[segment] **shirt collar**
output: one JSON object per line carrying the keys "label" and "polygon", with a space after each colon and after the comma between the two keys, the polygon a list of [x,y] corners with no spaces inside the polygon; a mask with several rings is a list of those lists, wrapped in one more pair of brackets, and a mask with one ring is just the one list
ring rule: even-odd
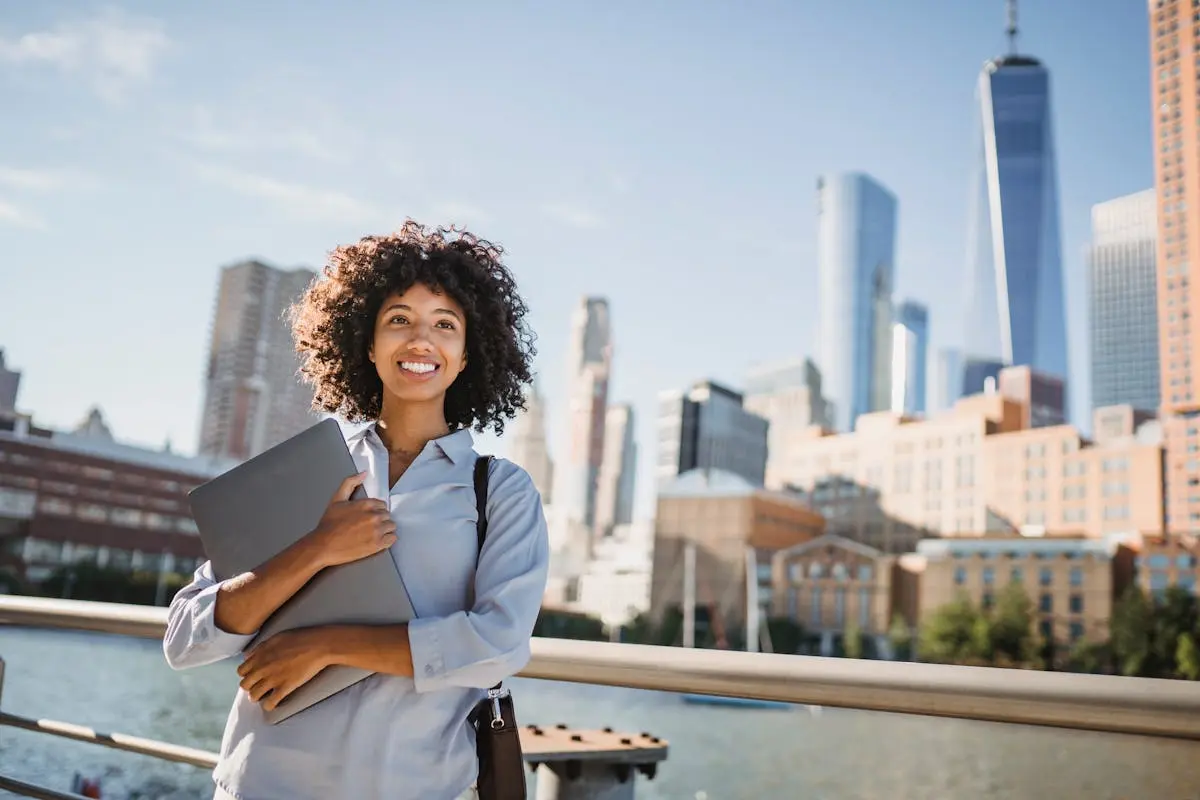
{"label": "shirt collar", "polygon": [[[461,428],[432,441],[452,463],[457,465],[474,454],[473,439],[469,428]],[[378,438],[375,421],[355,423],[348,422],[339,419],[347,445],[352,447],[363,439],[369,434],[373,434]]]}

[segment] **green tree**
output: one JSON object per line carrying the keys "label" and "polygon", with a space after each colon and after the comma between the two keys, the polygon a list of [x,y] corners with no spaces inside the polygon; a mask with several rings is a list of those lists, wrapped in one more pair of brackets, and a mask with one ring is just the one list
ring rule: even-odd
{"label": "green tree", "polygon": [[898,660],[911,660],[913,656],[912,649],[913,639],[911,629],[902,616],[898,613],[894,615],[888,635],[893,657]]}
{"label": "green tree", "polygon": [[797,654],[806,638],[804,628],[798,623],[788,617],[770,617],[767,621],[767,628],[774,652],[781,654]]}
{"label": "green tree", "polygon": [[851,622],[845,628],[843,632],[843,648],[845,657],[858,659],[863,657],[864,646],[862,633],[855,623]]}
{"label": "green tree", "polygon": [[998,666],[1009,666],[1028,667],[1038,664],[1038,643],[1035,638],[1033,627],[1034,619],[1033,604],[1022,584],[1014,582],[1005,586],[999,594],[997,604],[991,615],[988,627],[989,655]]}
{"label": "green tree", "polygon": [[1111,671],[1112,656],[1111,645],[1105,642],[1090,642],[1081,640],[1072,647],[1068,657],[1068,669],[1073,672],[1096,674],[1105,674]]}
{"label": "green tree", "polygon": [[1150,647],[1153,676],[1171,677],[1179,673],[1178,652],[1180,638],[1191,634],[1197,627],[1197,605],[1195,596],[1181,587],[1174,585],[1168,588],[1154,604]]}
{"label": "green tree", "polygon": [[1200,646],[1197,642],[1195,634],[1190,632],[1180,633],[1177,642],[1176,651],[1174,655],[1177,671],[1180,677],[1190,680],[1200,680]]}
{"label": "green tree", "polygon": [[1127,676],[1146,676],[1152,657],[1152,636],[1154,621],[1154,609],[1138,586],[1132,584],[1114,605],[1110,623],[1110,639],[1116,670]]}
{"label": "green tree", "polygon": [[651,644],[656,643],[657,630],[649,613],[643,612],[638,614],[623,627],[621,638],[623,642],[638,644]]}
{"label": "green tree", "polygon": [[682,644],[683,622],[684,615],[679,605],[670,605],[665,609],[654,640],[649,643],[667,646],[678,646]]}
{"label": "green tree", "polygon": [[968,664],[984,663],[990,655],[988,621],[965,595],[960,597],[936,610],[920,628],[920,652],[923,660],[937,663]]}

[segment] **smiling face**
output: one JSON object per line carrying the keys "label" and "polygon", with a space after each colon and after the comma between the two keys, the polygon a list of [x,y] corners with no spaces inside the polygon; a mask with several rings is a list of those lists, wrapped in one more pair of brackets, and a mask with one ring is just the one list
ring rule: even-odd
{"label": "smiling face", "polygon": [[385,298],[376,317],[372,343],[369,354],[383,385],[385,408],[390,402],[423,403],[443,400],[446,392],[466,365],[466,316],[460,305],[448,295],[422,284],[416,284],[403,293],[394,293]]}

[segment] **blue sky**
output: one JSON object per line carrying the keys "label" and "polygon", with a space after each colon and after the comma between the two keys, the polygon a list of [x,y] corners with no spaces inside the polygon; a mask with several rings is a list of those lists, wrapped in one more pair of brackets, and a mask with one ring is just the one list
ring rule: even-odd
{"label": "blue sky", "polygon": [[[816,353],[815,180],[821,172],[854,169],[871,173],[899,196],[898,296],[929,304],[934,347],[954,344],[961,328],[974,84],[983,61],[1005,49],[1002,0],[793,0],[708,3],[622,1],[606,3],[126,3],[119,5],[55,2],[7,4],[0,28],[0,346],[25,374],[20,404],[48,425],[70,425],[98,403],[122,439],[194,449],[209,324],[219,266],[252,256],[283,266],[319,266],[333,245],[397,226],[408,215],[428,223],[457,221],[502,244],[532,309],[541,384],[550,401],[554,455],[562,453],[566,348],[570,313],[584,292],[608,296],[615,330],[614,399],[635,402],[641,448],[640,514],[649,513],[656,392],[708,377],[738,385],[751,364]],[[1025,1],[1021,9],[1021,49],[1041,57],[1051,70],[1058,153],[1075,422],[1087,422],[1086,256],[1091,204],[1152,186],[1147,11],[1141,0]]]}

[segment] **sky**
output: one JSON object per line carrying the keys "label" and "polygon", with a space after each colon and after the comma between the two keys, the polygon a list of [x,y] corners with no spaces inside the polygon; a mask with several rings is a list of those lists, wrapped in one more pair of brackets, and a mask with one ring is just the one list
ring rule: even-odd
{"label": "sky", "polygon": [[[0,349],[24,376],[18,405],[45,426],[72,426],[97,404],[121,440],[191,452],[196,444],[210,323],[220,267],[249,258],[318,269],[335,245],[396,228],[409,216],[427,224],[458,223],[504,246],[538,334],[537,380],[549,404],[552,456],[564,453],[567,344],[571,313],[585,293],[609,298],[615,341],[611,400],[635,404],[640,455],[637,515],[652,515],[655,395],[708,377],[738,387],[753,364],[817,355],[816,180],[823,172],[866,171],[895,193],[899,202],[895,297],[929,305],[932,352],[961,338],[975,81],[984,61],[1005,51],[1003,0],[749,0],[739,3],[648,2],[546,3],[215,2],[201,4],[49,2],[4,4],[0,26]],[[1091,205],[1152,186],[1148,20],[1145,0],[1024,1],[1020,9],[1020,51],[1038,56],[1051,71],[1071,363],[1072,422],[1090,427],[1086,260]],[[482,436],[479,448],[504,453],[504,442]]]}

